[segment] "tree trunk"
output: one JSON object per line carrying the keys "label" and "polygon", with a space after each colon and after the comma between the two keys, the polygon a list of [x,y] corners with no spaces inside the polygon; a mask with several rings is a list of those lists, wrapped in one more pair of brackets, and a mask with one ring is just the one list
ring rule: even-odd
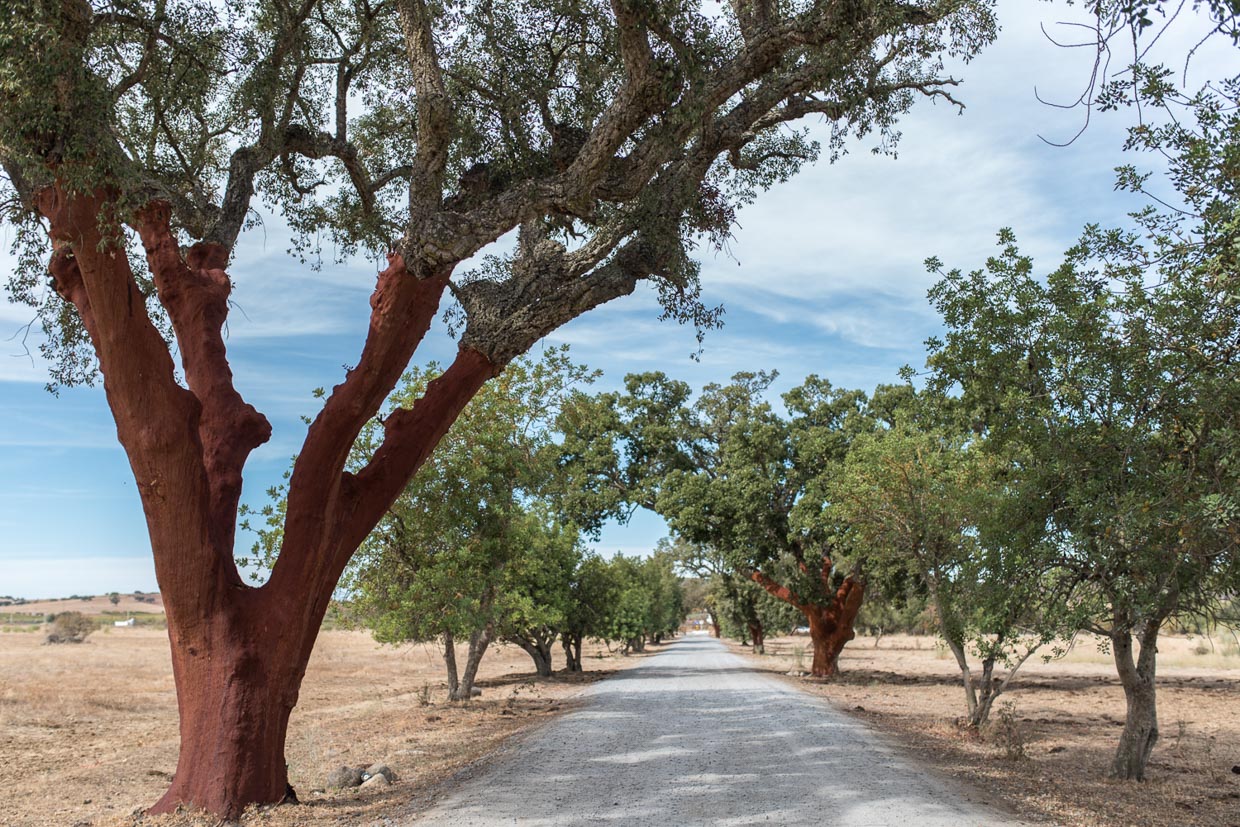
{"label": "tree trunk", "polygon": [[1023,662],[1010,665],[1007,679],[997,685],[994,675],[996,656],[992,654],[983,659],[981,680],[975,707],[970,716],[970,725],[974,728],[981,728],[987,724],[991,710],[995,701],[1002,693],[1008,682]]}
{"label": "tree trunk", "polygon": [[288,781],[284,750],[288,721],[296,700],[315,632],[301,645],[280,634],[279,627],[262,614],[254,624],[242,613],[230,613],[190,632],[177,623],[169,622],[180,723],[180,748],[176,772],[169,790],[149,811],[154,814],[171,812],[184,805],[236,818],[249,802],[276,803],[298,800]]}
{"label": "tree trunk", "polygon": [[713,611],[710,616],[711,617],[712,631],[713,637],[720,640],[722,637],[722,631],[720,622],[718,616]]}
{"label": "tree trunk", "polygon": [[811,666],[811,675],[820,678],[830,678],[838,672],[838,659],[846,644],[855,637],[854,624],[862,601],[864,586],[849,576],[842,584],[833,603],[825,607],[809,606],[802,608],[808,621],[814,654]]}
{"label": "tree trunk", "polygon": [[555,634],[548,635],[536,632],[528,635],[515,636],[508,639],[518,645],[532,658],[537,674],[541,677],[548,677],[553,674],[552,663],[552,650],[555,638]]}
{"label": "tree trunk", "polygon": [[447,676],[447,680],[450,700],[454,698],[459,694],[460,682],[455,650],[454,634],[450,631],[443,632],[444,658]]}
{"label": "tree trunk", "polygon": [[1142,781],[1150,755],[1159,737],[1157,718],[1155,674],[1158,626],[1152,623],[1140,635],[1140,650],[1134,659],[1133,636],[1126,632],[1111,634],[1112,649],[1118,672],[1125,694],[1127,709],[1126,719],[1112,767],[1112,776],[1119,779]]}
{"label": "tree trunk", "polygon": [[450,700],[459,701],[469,701],[473,696],[474,683],[481,660],[492,639],[493,627],[489,624],[483,628],[472,633],[465,668],[456,691],[449,694]]}
{"label": "tree trunk", "polygon": [[[838,658],[847,642],[855,637],[854,625],[862,603],[865,586],[859,578],[851,574],[844,578],[826,603],[812,602],[801,597],[756,569],[750,573],[750,579],[762,586],[768,593],[800,610],[807,620],[814,654],[811,666],[811,676],[819,678],[833,677],[838,669]],[[820,572],[823,587],[827,588],[831,580],[832,562],[824,555]]]}
{"label": "tree trunk", "polygon": [[[972,674],[962,642],[956,639],[953,635],[944,633],[943,638],[956,660],[961,674],[961,679],[966,702],[967,714],[971,726],[977,726],[978,698],[976,690],[973,684]],[[940,618],[943,616],[940,609]]]}
{"label": "tree trunk", "polygon": [[748,627],[753,653],[758,654],[764,654],[764,631],[761,620],[753,619],[748,622]]}
{"label": "tree trunk", "polygon": [[565,654],[567,671],[572,672],[583,672],[581,657],[582,635],[574,633],[564,632],[561,637],[562,648]]}

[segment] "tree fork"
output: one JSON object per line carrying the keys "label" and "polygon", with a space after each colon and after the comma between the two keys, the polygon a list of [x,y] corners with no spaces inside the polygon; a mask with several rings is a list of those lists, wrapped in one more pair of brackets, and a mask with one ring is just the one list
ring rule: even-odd
{"label": "tree fork", "polygon": [[[232,556],[242,468],[250,452],[270,437],[270,425],[235,390],[222,336],[230,287],[226,247],[201,243],[182,253],[170,228],[167,206],[156,202],[137,212],[136,223],[159,296],[177,335],[188,389],[178,384],[169,348],[147,313],[118,230],[110,236],[99,218],[114,218],[116,199],[105,190],[77,194],[58,184],[40,191],[37,202],[55,249],[48,267],[58,294],[75,307],[96,351],[107,397],[140,492],[161,592],[165,597],[180,717],[181,746],[174,783],[150,812],[164,813],[185,805],[234,819],[249,805],[297,800],[288,783],[284,751],[288,720],[335,584],[353,552],[469,401],[501,367],[466,347],[412,408],[392,415],[382,450],[356,477],[342,470],[348,447],[396,383],[436,312],[450,272],[443,269],[410,274],[399,256],[392,255],[372,297],[371,329],[358,367],[336,388],[309,433],[293,479],[301,496],[289,505],[284,544],[270,581],[257,590],[243,583]],[[470,682],[489,637],[486,633],[467,664],[466,680]],[[300,481],[307,476],[320,483],[316,491]]]}
{"label": "tree fork", "polygon": [[1111,634],[1112,650],[1126,699],[1126,718],[1110,773],[1116,779],[1143,781],[1148,760],[1159,738],[1156,698],[1156,653],[1158,624],[1150,623],[1153,629],[1148,628],[1140,634],[1140,651],[1134,655],[1132,635],[1126,631]]}
{"label": "tree fork", "polygon": [[[833,594],[830,603],[823,605],[804,600],[790,590],[759,571],[754,571],[749,574],[751,580],[760,585],[773,596],[797,608],[806,618],[809,626],[813,651],[811,675],[817,678],[831,678],[837,673],[838,659],[846,644],[855,637],[854,624],[864,596],[864,583],[852,575],[847,576]],[[831,562],[824,560],[823,577],[825,582],[831,569]]]}

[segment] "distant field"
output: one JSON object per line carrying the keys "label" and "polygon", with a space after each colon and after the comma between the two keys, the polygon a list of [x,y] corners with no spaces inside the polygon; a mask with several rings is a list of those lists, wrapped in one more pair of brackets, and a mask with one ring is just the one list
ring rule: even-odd
{"label": "distant field", "polygon": [[[534,680],[530,658],[515,647],[493,647],[485,656],[480,674],[483,696],[468,704],[448,704],[440,654],[433,646],[382,647],[361,632],[324,631],[314,652],[290,726],[287,754],[291,780],[306,806],[281,808],[256,818],[253,823],[278,827],[381,823],[384,817],[410,809],[427,786],[494,749],[503,738],[566,709],[579,685],[640,658],[621,658],[587,645],[586,676]],[[0,767],[5,767],[5,782],[0,792],[0,825],[7,827],[63,827],[96,824],[114,827],[131,824],[130,813],[157,801],[176,766],[177,742],[176,704],[166,632],[143,628],[115,629],[108,626],[80,645],[41,646],[41,634],[0,634]],[[341,764],[368,764],[384,760],[400,775],[400,783],[384,791],[322,792],[325,774]],[[207,827],[216,821],[170,816],[142,821],[144,827]]]}
{"label": "distant field", "polygon": [[140,599],[132,594],[118,594],[119,602],[114,605],[105,594],[88,598],[31,601],[18,605],[0,606],[0,623],[5,622],[5,615],[33,614],[42,615],[71,611],[76,611],[85,614],[122,613],[164,613],[162,598],[158,593],[144,594]]}
{"label": "distant field", "polygon": [[[1161,738],[1151,758],[1146,783],[1113,782],[1105,778],[1125,716],[1125,704],[1110,655],[1100,650],[1097,640],[1084,636],[1065,658],[1048,663],[1030,661],[999,701],[1012,703],[1008,723],[979,738],[956,727],[954,720],[965,714],[964,696],[955,659],[931,637],[884,636],[876,649],[873,638],[857,637],[843,652],[839,679],[826,684],[789,678],[896,737],[930,763],[1005,799],[1025,816],[1041,815],[1060,825],[1108,827],[1215,827],[1240,824],[1240,776],[1231,769],[1240,764],[1240,653],[1229,633],[1213,640],[1165,635],[1160,641],[1158,707]],[[807,637],[784,637],[766,640],[767,656],[751,657],[753,663],[782,675],[809,658]],[[1004,741],[1023,747],[1026,759],[1005,758]]]}

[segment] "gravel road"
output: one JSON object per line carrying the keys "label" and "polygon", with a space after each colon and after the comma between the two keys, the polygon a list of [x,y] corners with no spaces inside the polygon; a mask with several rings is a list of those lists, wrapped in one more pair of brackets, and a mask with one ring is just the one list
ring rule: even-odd
{"label": "gravel road", "polygon": [[581,707],[503,749],[412,822],[416,827],[489,825],[570,826],[589,824],[636,825],[898,825],[902,827],[950,827],[1018,825],[1020,821],[984,805],[985,793],[930,775],[870,730],[815,697],[753,669],[713,638],[693,635],[677,641],[660,654],[585,690]]}

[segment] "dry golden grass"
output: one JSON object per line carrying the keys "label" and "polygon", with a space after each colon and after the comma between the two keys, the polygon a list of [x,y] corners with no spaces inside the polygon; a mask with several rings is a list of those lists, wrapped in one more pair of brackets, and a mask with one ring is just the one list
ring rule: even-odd
{"label": "dry golden grass", "polygon": [[[1153,754],[1145,784],[1117,782],[1105,777],[1125,715],[1124,699],[1109,656],[1100,651],[1095,641],[1084,639],[1061,661],[1027,663],[1001,700],[1013,703],[1009,733],[1000,726],[980,737],[958,727],[955,720],[965,714],[964,695],[955,661],[930,638],[889,636],[875,649],[873,639],[860,637],[845,648],[839,678],[829,683],[790,678],[896,738],[928,763],[998,795],[1015,811],[1061,824],[1105,827],[1240,826],[1240,777],[1231,769],[1240,763],[1240,657],[1224,655],[1220,647],[1198,656],[1199,639],[1165,637],[1160,643],[1158,707],[1162,737]],[[752,659],[760,667],[782,675],[793,668],[796,648],[809,646],[805,637],[767,639],[767,656]],[[1004,739],[1024,745],[1025,760],[1005,758]]]}
{"label": "dry golden grass", "polygon": [[[568,708],[581,684],[633,661],[588,648],[585,676],[534,680],[530,658],[514,646],[489,649],[480,671],[483,696],[467,704],[448,704],[439,652],[431,646],[381,647],[362,632],[325,631],[320,637],[290,724],[287,752],[291,781],[305,804],[249,814],[246,823],[283,826],[370,823],[417,808],[419,794],[467,764],[488,754],[505,738]],[[0,786],[0,825],[7,827],[63,827],[92,824],[119,825],[134,822],[134,811],[154,803],[166,787],[178,757],[176,704],[166,634],[157,630],[106,628],[81,645],[43,646],[41,634],[0,634],[0,766],[5,768],[5,783]],[[375,793],[321,791],[326,774],[336,766],[369,764],[386,761],[399,776],[398,784]],[[189,815],[140,820],[148,825],[212,825],[214,821]]]}

